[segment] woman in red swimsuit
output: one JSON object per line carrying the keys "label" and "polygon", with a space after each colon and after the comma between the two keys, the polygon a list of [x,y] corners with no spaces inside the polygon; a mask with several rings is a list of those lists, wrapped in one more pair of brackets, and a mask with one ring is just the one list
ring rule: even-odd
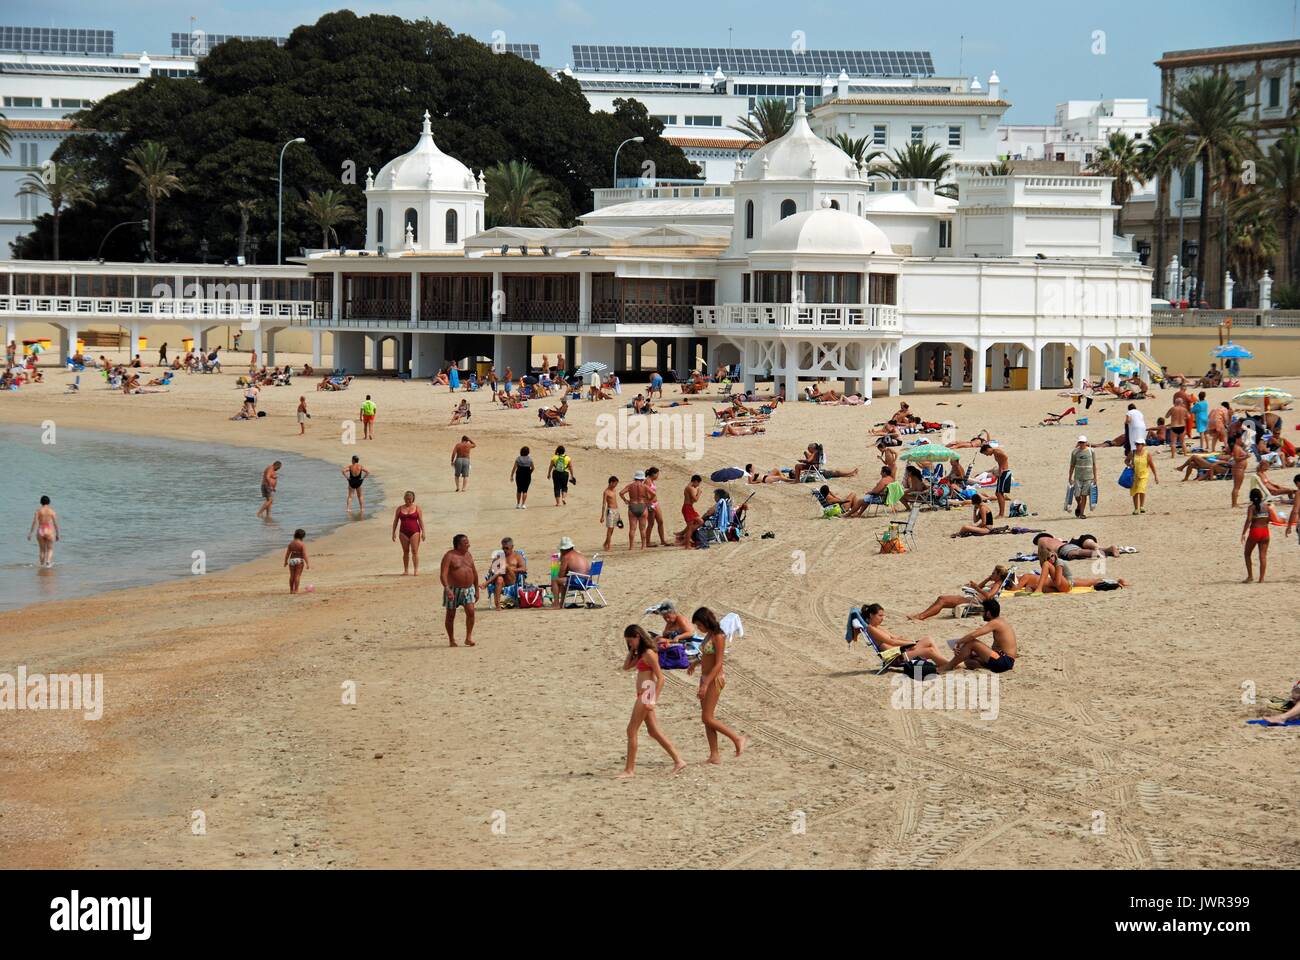
{"label": "woman in red swimsuit", "polygon": [[1272,505],[1264,505],[1262,490],[1257,488],[1250,491],[1250,503],[1247,508],[1247,514],[1241,537],[1244,548],[1244,556],[1247,572],[1246,583],[1254,581],[1251,552],[1258,549],[1260,571],[1258,581],[1263,582],[1266,572],[1268,547],[1271,535],[1270,526],[1274,523],[1282,523]]}
{"label": "woman in red swimsuit", "polygon": [[636,668],[636,698],[627,730],[628,744],[625,768],[617,778],[631,778],[634,774],[639,729],[643,723],[649,734],[667,751],[674,762],[674,773],[687,766],[674,746],[663,733],[658,725],[655,710],[665,679],[660,666],[655,641],[641,626],[633,624],[625,628],[624,637],[628,652],[623,668],[624,672]]}
{"label": "woman in red swimsuit", "polygon": [[396,509],[392,529],[392,538],[395,543],[400,537],[403,553],[403,575],[410,573],[410,565],[414,565],[414,575],[418,575],[418,550],[425,537],[421,509],[415,505],[415,494],[411,491],[405,491],[403,504]]}

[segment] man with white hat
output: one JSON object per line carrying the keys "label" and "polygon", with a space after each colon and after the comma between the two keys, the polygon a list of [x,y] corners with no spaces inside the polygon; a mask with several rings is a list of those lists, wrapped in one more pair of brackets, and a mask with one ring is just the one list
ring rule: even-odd
{"label": "man with white hat", "polygon": [[1080,435],[1071,453],[1067,480],[1071,487],[1076,506],[1074,514],[1077,518],[1083,519],[1093,491],[1097,484],[1097,470],[1094,452],[1085,435]]}
{"label": "man with white hat", "polygon": [[592,568],[590,559],[577,551],[571,538],[563,536],[558,546],[559,562],[557,572],[551,581],[552,607],[559,608],[563,606],[568,580],[570,574],[588,574]]}

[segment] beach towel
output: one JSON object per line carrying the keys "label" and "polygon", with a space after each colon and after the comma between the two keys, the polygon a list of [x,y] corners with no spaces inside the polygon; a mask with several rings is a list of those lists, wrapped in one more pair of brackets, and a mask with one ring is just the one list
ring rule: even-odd
{"label": "beach towel", "polygon": [[720,624],[722,631],[727,638],[728,643],[744,635],[743,624],[740,617],[733,612],[726,615],[721,619]]}
{"label": "beach towel", "polygon": [[1270,722],[1265,719],[1253,719],[1245,722],[1250,725],[1273,726],[1300,726],[1300,718],[1294,718],[1282,723]]}

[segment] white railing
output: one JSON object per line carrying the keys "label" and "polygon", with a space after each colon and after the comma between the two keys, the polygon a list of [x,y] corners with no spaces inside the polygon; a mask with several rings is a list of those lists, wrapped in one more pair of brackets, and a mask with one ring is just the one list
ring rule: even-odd
{"label": "white railing", "polygon": [[736,329],[787,333],[804,331],[821,333],[830,332],[864,333],[868,332],[895,333],[902,329],[897,306],[878,304],[829,304],[741,303],[695,307],[695,327],[707,329]]}
{"label": "white railing", "polygon": [[240,321],[290,319],[312,316],[313,307],[312,301],[250,300],[180,298],[113,298],[7,295],[0,295],[0,316],[83,319],[143,318],[177,320],[219,320]]}
{"label": "white railing", "polygon": [[1300,310],[1276,310],[1264,311],[1239,309],[1230,311],[1205,309],[1199,310],[1181,310],[1153,309],[1151,313],[1152,325],[1162,327],[1219,327],[1230,317],[1234,328],[1265,327],[1300,327]]}
{"label": "white railing", "polygon": [[712,198],[732,196],[732,186],[728,184],[687,184],[683,185],[672,185],[614,188],[598,188],[593,190],[593,207],[598,210],[604,207],[620,203],[646,199]]}

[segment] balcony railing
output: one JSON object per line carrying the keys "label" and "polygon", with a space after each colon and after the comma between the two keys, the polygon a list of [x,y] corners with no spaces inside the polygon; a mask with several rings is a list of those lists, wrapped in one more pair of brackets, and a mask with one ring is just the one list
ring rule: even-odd
{"label": "balcony railing", "polygon": [[695,321],[694,306],[685,304],[634,304],[614,302],[593,304],[592,317],[595,322],[652,325],[692,325]]}
{"label": "balcony railing", "polygon": [[1300,310],[1271,310],[1267,311],[1251,310],[1182,310],[1152,309],[1151,314],[1152,327],[1218,327],[1231,318],[1233,327],[1300,327]]}
{"label": "balcony railing", "polygon": [[409,300],[382,299],[356,299],[343,302],[343,318],[348,319],[367,319],[391,321],[398,320],[410,321],[411,311],[411,304]]}
{"label": "balcony railing", "polygon": [[579,308],[577,302],[553,301],[538,301],[508,304],[505,316],[502,318],[504,323],[577,323],[579,318]]}
{"label": "balcony railing", "polygon": [[[304,316],[290,321],[293,326],[339,330],[367,331],[372,330],[390,332],[397,330],[415,332],[433,332],[456,331],[490,333],[498,330],[505,332],[504,328],[495,328],[490,321],[470,319],[410,320],[406,318],[394,321],[375,318],[348,318],[341,320]],[[527,324],[526,333],[533,334],[574,335],[585,334],[612,334],[616,332],[614,324],[571,322],[550,322],[534,321]]]}
{"label": "balcony railing", "polygon": [[695,307],[695,326],[707,329],[735,329],[780,332],[862,332],[898,333],[901,329],[898,307],[893,305],[753,303]]}
{"label": "balcony railing", "polygon": [[140,318],[174,320],[209,320],[241,322],[309,317],[313,314],[313,301],[244,300],[183,298],[109,298],[53,296],[0,295],[0,315],[49,318],[96,319]]}

